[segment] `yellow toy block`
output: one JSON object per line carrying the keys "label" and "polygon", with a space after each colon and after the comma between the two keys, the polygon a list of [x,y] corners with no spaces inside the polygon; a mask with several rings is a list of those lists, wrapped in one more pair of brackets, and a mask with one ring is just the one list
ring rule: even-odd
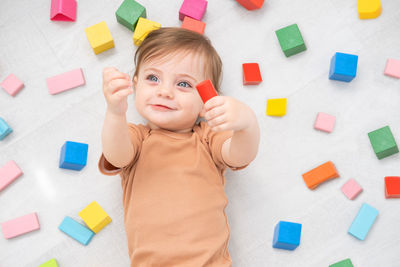
{"label": "yellow toy block", "polygon": [[95,54],[98,54],[107,50],[114,47],[114,42],[111,34],[107,26],[105,21],[103,21],[99,23],[89,27],[85,29],[85,32],[87,36],[89,42]]}
{"label": "yellow toy block", "polygon": [[382,10],[381,4],[380,0],[358,0],[357,3],[357,7],[360,19],[372,19],[376,18],[381,14]]}
{"label": "yellow toy block", "polygon": [[147,19],[145,18],[140,17],[139,19],[133,35],[133,41],[136,46],[140,46],[142,42],[147,36],[151,31],[161,28],[161,24]]}
{"label": "yellow toy block", "polygon": [[266,114],[270,116],[284,116],[286,113],[287,99],[285,98],[282,98],[278,99],[268,99],[267,102],[267,107]]}
{"label": "yellow toy block", "polygon": [[79,215],[86,224],[93,232],[97,233],[108,224],[112,221],[110,217],[108,215],[101,207],[96,201],[91,202],[86,208],[79,212]]}

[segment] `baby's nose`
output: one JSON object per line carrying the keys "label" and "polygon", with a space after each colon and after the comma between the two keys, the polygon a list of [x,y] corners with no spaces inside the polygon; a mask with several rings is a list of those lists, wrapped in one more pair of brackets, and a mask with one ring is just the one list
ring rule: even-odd
{"label": "baby's nose", "polygon": [[172,97],[173,95],[173,89],[167,86],[161,86],[159,90],[158,91],[158,95],[161,96],[168,97]]}

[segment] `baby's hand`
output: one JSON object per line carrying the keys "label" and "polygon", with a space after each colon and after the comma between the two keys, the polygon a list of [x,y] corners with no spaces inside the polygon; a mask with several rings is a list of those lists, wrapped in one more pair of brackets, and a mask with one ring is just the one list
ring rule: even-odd
{"label": "baby's hand", "polygon": [[133,93],[132,84],[128,74],[123,73],[112,67],[107,67],[103,69],[103,91],[108,107],[107,107],[109,111],[117,115],[125,115],[128,108],[127,97]]}

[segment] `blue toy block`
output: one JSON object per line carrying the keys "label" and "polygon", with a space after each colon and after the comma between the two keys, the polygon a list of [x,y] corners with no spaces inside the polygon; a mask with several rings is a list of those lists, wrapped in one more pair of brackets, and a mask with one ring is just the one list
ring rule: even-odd
{"label": "blue toy block", "polygon": [[3,120],[5,119],[0,118],[0,140],[2,140],[13,131],[9,125]]}
{"label": "blue toy block", "polygon": [[363,203],[357,215],[353,221],[348,231],[348,233],[361,240],[364,240],[375,220],[378,215],[378,210],[369,205],[365,203]]}
{"label": "blue toy block", "polygon": [[275,227],[273,241],[273,247],[276,248],[284,249],[289,250],[293,250],[295,249],[299,246],[300,242],[301,232],[302,225],[298,223],[295,223],[283,221],[279,221],[279,222]]}
{"label": "blue toy block", "polygon": [[87,160],[88,148],[88,144],[74,142],[70,141],[66,141],[61,150],[60,160],[59,163],[59,167],[62,168],[74,170],[81,170],[86,164]]}
{"label": "blue toy block", "polygon": [[334,80],[349,82],[355,78],[357,70],[358,56],[356,55],[341,53],[337,52],[332,58],[330,64],[329,79]]}
{"label": "blue toy block", "polygon": [[77,222],[70,217],[66,216],[58,228],[63,232],[79,242],[86,246],[91,240],[93,238],[94,234],[95,233],[81,224]]}

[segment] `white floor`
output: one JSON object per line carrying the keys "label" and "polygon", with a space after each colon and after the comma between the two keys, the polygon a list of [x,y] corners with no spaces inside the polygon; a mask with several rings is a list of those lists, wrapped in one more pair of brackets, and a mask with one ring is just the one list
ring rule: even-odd
{"label": "white floor", "polygon": [[[270,0],[258,11],[247,11],[233,0],[210,0],[204,20],[207,24],[206,33],[220,54],[224,64],[223,94],[238,98],[252,107],[257,113],[262,135],[258,157],[248,168],[239,172],[228,171],[226,191],[230,202],[227,209],[231,230],[229,248],[235,267],[278,266],[325,266],[349,257],[356,266],[400,267],[400,200],[387,200],[384,196],[384,176],[400,175],[400,153],[379,161],[372,150],[367,133],[388,124],[400,145],[400,80],[384,76],[383,72],[387,58],[400,59],[400,2],[396,0],[382,0],[383,12],[379,18],[372,20],[358,20],[355,0],[302,0]],[[101,70],[106,66],[114,66],[125,72],[134,73],[132,33],[116,21],[115,12],[122,1],[90,0],[78,1],[77,22],[54,22],[49,20],[50,1],[0,0],[0,82],[11,72],[25,82],[25,88],[14,98],[0,89],[0,114],[15,131],[0,143],[0,166],[12,159],[22,168],[24,175],[0,193],[0,222],[37,211],[41,226],[40,230],[9,240],[0,237],[0,267],[36,266],[54,257],[61,266],[129,266],[129,260],[124,229],[119,177],[103,177],[96,168],[101,149],[100,136],[105,106],[101,88]],[[80,221],[77,213],[95,199],[114,220],[85,247],[60,232],[57,228],[66,214]],[[357,76],[350,84],[328,80],[330,58],[336,51],[357,54],[359,58]],[[66,140],[89,143],[88,164],[81,172],[58,169],[60,148]],[[301,245],[294,251],[272,249],[273,228],[280,219],[302,223]],[[289,58],[283,56],[274,31],[293,23],[298,24],[307,45],[307,51]],[[167,26],[180,26],[178,11],[182,1],[140,0],[147,9],[148,18]],[[57,95],[48,95],[45,79],[78,67],[83,69],[87,85]],[[363,202],[376,207],[380,213],[365,241],[360,241],[346,233]],[[114,37],[115,48],[95,56],[89,45],[83,29],[104,20]],[[312,192],[305,185],[301,174],[328,160],[334,161],[341,177],[325,183]],[[259,62],[264,81],[259,86],[243,86],[241,64],[247,62]],[[267,117],[265,113],[266,99],[288,97],[287,115],[281,118]],[[313,130],[314,118],[319,111],[335,115],[338,121],[333,132],[329,134]],[[355,201],[349,201],[339,189],[350,178],[356,179],[365,190]],[[128,117],[131,122],[143,122],[131,103]]]}

